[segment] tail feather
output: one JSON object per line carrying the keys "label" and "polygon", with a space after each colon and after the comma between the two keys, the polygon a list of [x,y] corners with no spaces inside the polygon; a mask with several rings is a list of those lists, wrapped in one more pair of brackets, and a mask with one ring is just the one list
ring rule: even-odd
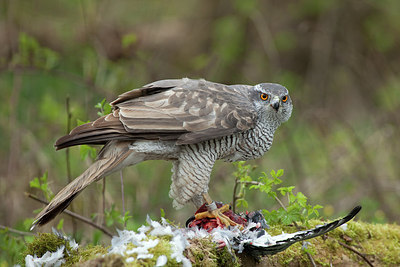
{"label": "tail feather", "polygon": [[113,146],[106,146],[101,153],[102,157],[92,164],[87,170],[61,190],[51,201],[36,217],[32,225],[31,230],[35,228],[38,224],[40,226],[47,223],[68,207],[72,200],[83,190],[92,183],[117,170],[121,162],[125,160],[130,153],[129,147],[123,143],[115,144],[114,142]]}

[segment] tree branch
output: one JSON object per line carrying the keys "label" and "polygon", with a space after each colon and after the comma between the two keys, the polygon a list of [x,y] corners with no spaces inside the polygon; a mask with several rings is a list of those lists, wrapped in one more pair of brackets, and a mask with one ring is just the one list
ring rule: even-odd
{"label": "tree branch", "polygon": [[3,229],[9,231],[9,232],[21,235],[32,235],[30,236],[34,235],[33,233],[29,232],[20,231],[6,226],[0,225],[0,229]]}
{"label": "tree branch", "polygon": [[[98,229],[111,238],[113,235],[109,230],[104,227],[93,222],[88,218],[78,214],[77,214],[66,209],[62,212],[85,223],[97,229]],[[39,202],[46,205],[49,204],[48,202],[41,199],[36,196],[29,193],[25,192],[25,195],[30,198]]]}
{"label": "tree branch", "polygon": [[339,241],[337,241],[340,245],[344,247],[353,252],[362,258],[368,265],[372,267],[374,266],[365,256],[365,255],[358,251],[354,248],[353,247]]}

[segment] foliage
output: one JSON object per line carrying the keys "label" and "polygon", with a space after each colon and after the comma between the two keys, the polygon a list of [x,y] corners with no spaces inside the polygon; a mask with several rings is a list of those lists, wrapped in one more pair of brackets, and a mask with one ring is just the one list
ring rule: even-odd
{"label": "foliage", "polygon": [[107,227],[116,226],[119,224],[120,228],[125,225],[132,216],[129,215],[129,211],[126,211],[125,214],[121,215],[121,212],[115,209],[115,205],[113,203],[111,207],[109,210],[105,210],[105,220]]}
{"label": "foliage", "polygon": [[[285,172],[281,169],[276,172],[273,169],[268,176],[264,171],[261,176],[255,181],[248,175],[250,170],[255,167],[249,165],[245,165],[245,161],[236,163],[237,170],[234,174],[236,178],[235,182],[240,184],[240,189],[236,203],[237,207],[242,206],[247,208],[248,204],[244,197],[245,188],[247,187],[251,190],[256,190],[266,195],[270,198],[275,200],[282,206],[278,209],[269,211],[263,208],[263,212],[268,224],[275,225],[283,224],[288,225],[294,222],[299,222],[306,223],[311,219],[319,216],[319,211],[317,210],[322,208],[321,204],[313,206],[307,203],[307,198],[303,193],[299,192],[297,194],[294,192],[295,186],[280,187],[276,188],[276,186],[282,183],[281,178]],[[285,207],[282,202],[277,196],[280,195],[287,198],[287,203]]]}
{"label": "foliage", "polygon": [[31,66],[45,70],[49,70],[54,68],[57,64],[59,60],[58,54],[54,51],[48,48],[44,47],[39,44],[37,40],[30,36],[25,33],[20,33],[19,38],[19,52],[14,55],[11,62],[12,66]]}
{"label": "foliage", "polygon": [[16,236],[15,234],[11,233],[6,229],[0,229],[0,266],[9,266],[6,264],[15,263],[20,261],[22,256],[22,252],[26,249],[26,242],[31,242],[34,238],[30,236]]}
{"label": "foliage", "polygon": [[49,201],[54,197],[54,194],[50,188],[48,184],[48,177],[47,172],[41,177],[35,177],[29,184],[31,188],[36,188],[40,190],[43,194],[46,200]]}
{"label": "foliage", "polygon": [[104,116],[110,113],[111,113],[112,108],[110,104],[107,102],[106,101],[105,97],[101,102],[97,103],[94,107],[100,110],[97,113],[99,117]]}

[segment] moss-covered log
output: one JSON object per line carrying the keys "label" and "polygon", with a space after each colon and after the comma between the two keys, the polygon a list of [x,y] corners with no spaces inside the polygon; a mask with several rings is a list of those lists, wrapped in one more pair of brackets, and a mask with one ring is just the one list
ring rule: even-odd
{"label": "moss-covered log", "polygon": [[[308,240],[304,243],[296,243],[284,251],[272,256],[266,256],[257,260],[244,253],[230,253],[226,247],[221,248],[209,238],[189,239],[189,245],[184,252],[184,256],[189,259],[193,266],[312,266],[311,260],[318,266],[356,266],[361,265],[366,266],[370,265],[377,266],[400,266],[400,226],[393,224],[371,224],[353,221],[342,227],[337,229],[323,236]],[[167,262],[165,266],[178,266],[183,265],[172,258],[170,245],[168,237],[161,237],[159,243],[148,251],[156,256],[152,258],[128,260],[128,257],[114,254],[107,254],[108,248],[97,246],[80,247],[74,251],[66,244],[68,253],[64,253],[65,266],[151,266],[156,263],[157,255],[166,255]],[[26,254],[41,256],[46,251],[56,251],[60,244],[65,244],[65,241],[61,241],[55,234],[39,234],[27,249]],[[274,226],[268,232],[272,235],[277,235],[283,232],[289,233],[298,231],[296,227],[287,226],[283,227]],[[307,228],[322,224],[322,221],[312,220]],[[130,244],[130,249],[135,248],[134,244]],[[149,241],[155,237],[148,236]]]}
{"label": "moss-covered log", "polygon": [[[264,257],[258,262],[245,255],[240,255],[241,262],[243,266],[312,266],[311,259],[317,266],[367,266],[371,264],[374,266],[400,266],[400,226],[393,224],[373,224],[351,221],[344,227],[338,228],[323,236],[308,240],[306,247],[300,243],[296,243],[284,251],[272,256]],[[273,227],[272,233],[279,234],[282,230],[286,232],[292,232],[296,231],[294,227]],[[315,226],[322,223],[313,219],[310,226]]]}

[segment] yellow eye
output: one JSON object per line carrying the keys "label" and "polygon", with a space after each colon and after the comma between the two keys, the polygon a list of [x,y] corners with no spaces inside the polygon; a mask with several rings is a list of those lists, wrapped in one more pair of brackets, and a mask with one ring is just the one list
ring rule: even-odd
{"label": "yellow eye", "polygon": [[260,98],[264,101],[268,100],[268,94],[264,93],[261,93]]}
{"label": "yellow eye", "polygon": [[286,95],[282,97],[282,102],[286,102],[288,99],[288,97]]}

